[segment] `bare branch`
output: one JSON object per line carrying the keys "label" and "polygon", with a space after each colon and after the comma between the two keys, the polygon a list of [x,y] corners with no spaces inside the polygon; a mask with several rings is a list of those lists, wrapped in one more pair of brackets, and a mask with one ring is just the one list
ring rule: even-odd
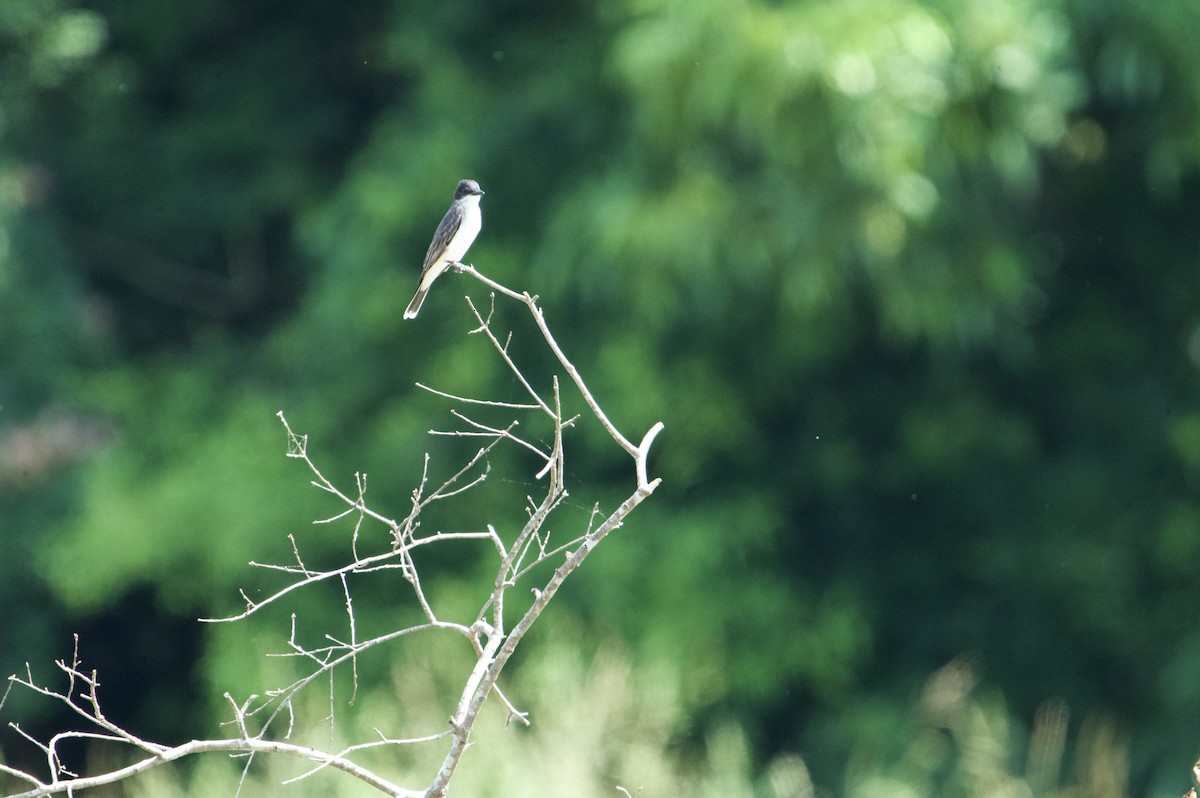
{"label": "bare branch", "polygon": [[282,410],[275,414],[279,417],[289,436],[289,447],[288,456],[303,460],[316,478],[312,484],[336,496],[347,504],[365,514],[394,528],[397,523],[367,508],[360,498],[358,501],[352,500],[334,486],[317,468],[308,456],[307,451],[307,436],[297,436],[291,428]]}
{"label": "bare branch", "polygon": [[550,456],[543,452],[535,445],[513,434],[512,430],[520,423],[515,420],[506,428],[502,429],[478,422],[466,416],[457,410],[452,410],[451,414],[479,430],[478,432],[460,431],[447,432],[431,431],[435,435],[501,437],[512,441],[534,453],[544,460],[549,461]]}
{"label": "bare branch", "polygon": [[[47,779],[0,764],[0,771],[29,787],[12,798],[64,794],[118,782],[149,769],[195,754],[220,752],[246,755],[242,781],[257,754],[276,754],[305,760],[311,767],[284,783],[294,783],[327,768],[339,769],[388,796],[442,798],[466,749],[482,706],[494,691],[509,720],[529,724],[528,714],[516,708],[498,684],[505,665],[568,576],[578,568],[591,551],[657,488],[661,480],[647,477],[649,450],[664,425],[655,423],[636,447],[615,428],[551,333],[535,295],[513,291],[467,266],[459,266],[493,290],[486,317],[468,297],[468,306],[478,325],[470,334],[482,333],[532,401],[527,403],[474,399],[416,385],[433,394],[472,407],[495,407],[527,413],[539,426],[548,417],[553,428],[552,443],[515,433],[521,418],[500,427],[477,420],[454,408],[450,413],[467,428],[431,434],[484,438],[486,442],[462,466],[431,491],[431,455],[425,454],[418,486],[411,493],[409,512],[400,522],[367,506],[367,473],[355,472],[353,489],[344,490],[326,477],[310,456],[308,436],[295,433],[281,411],[277,414],[288,436],[287,457],[304,461],[314,486],[338,500],[338,511],[313,523],[325,525],[352,518],[348,562],[331,568],[309,566],[296,535],[288,535],[292,558],[279,564],[253,562],[249,565],[283,575],[287,583],[260,600],[241,589],[244,610],[228,617],[200,619],[209,623],[238,621],[292,597],[296,592],[336,579],[343,598],[346,629],[319,631],[311,644],[301,634],[293,611],[285,649],[268,656],[293,658],[300,670],[292,683],[237,701],[227,692],[232,739],[195,740],[176,747],[146,741],[110,721],[101,709],[97,674],[82,667],[77,637],[71,660],[55,662],[68,681],[63,691],[37,684],[28,665],[24,677],[13,675],[0,701],[1,710],[14,684],[64,704],[88,725],[86,729],[62,731],[43,743],[13,722],[9,727],[46,757]],[[359,658],[378,648],[435,630],[451,631],[467,639],[476,658],[445,729],[406,738],[389,737],[376,729],[378,739],[350,744],[335,753],[289,742],[300,715],[298,696],[319,680],[328,681],[328,722],[332,731],[335,719],[334,672],[348,670],[353,687],[346,705],[354,705],[359,695]],[[583,532],[561,534],[552,544],[549,520],[567,497],[564,436],[580,416],[564,417],[559,378],[553,375],[547,400],[525,376],[512,354],[513,332],[498,335],[493,325],[496,293],[524,304],[556,359],[603,428],[634,461],[637,488],[616,510],[604,517],[595,505]],[[436,502],[461,497],[490,478],[492,449],[507,442],[537,455],[542,463],[535,476],[546,489],[539,501],[528,496],[524,523],[501,534],[493,524],[479,522],[484,531],[439,531],[418,536],[422,513]],[[426,591],[413,553],[419,548],[451,541],[487,541],[496,569],[472,623],[443,620]],[[389,575],[396,571],[409,584],[424,621],[362,639],[354,598],[358,580],[372,574]],[[449,740],[442,764],[424,791],[401,787],[350,759],[359,752],[386,747],[430,743]],[[100,741],[129,747],[143,755],[134,765],[82,778],[65,768],[58,748],[68,740]],[[509,589],[531,589],[535,598],[510,631],[506,629],[505,608]],[[366,519],[383,524],[391,536],[375,543],[388,549],[374,554],[359,551]],[[534,569],[552,559],[561,561],[540,587],[529,586]]]}
{"label": "bare branch", "polygon": [[535,410],[540,408],[539,404],[516,403],[490,400],[485,400],[459,396],[435,389],[416,381],[417,387],[433,394],[467,404],[525,410]]}
{"label": "bare branch", "polygon": [[[545,402],[529,383],[508,353],[507,344],[501,344],[490,327],[491,313],[486,321],[476,307],[472,300],[468,296],[467,301],[472,313],[479,322],[480,326],[472,332],[484,332],[502,359],[517,378],[542,411],[553,418],[554,414]],[[474,273],[473,268],[468,267]]]}
{"label": "bare branch", "polygon": [[261,753],[278,754],[306,760],[335,768],[357,778],[385,795],[397,798],[421,798],[426,791],[407,789],[394,784],[376,773],[351,761],[342,755],[333,754],[310,747],[283,742],[253,738],[223,740],[197,740],[169,748],[126,767],[95,776],[43,782],[5,766],[0,766],[3,771],[35,785],[30,790],[12,794],[7,798],[32,798],[62,794],[73,795],[83,790],[117,783],[158,766],[179,760],[185,757],[205,753]]}
{"label": "bare branch", "polygon": [[[342,758],[349,754],[364,750],[386,746],[411,745],[439,740],[450,735],[451,731],[447,730],[434,734],[419,737],[405,738],[388,738],[375,728],[376,733],[380,736],[379,740],[349,746],[338,753],[335,757]],[[317,772],[333,765],[333,760],[327,760],[322,762],[315,767],[297,776],[283,781],[282,784],[289,785],[309,777]]]}
{"label": "bare branch", "polygon": [[[658,485],[657,480],[652,487],[646,475],[646,462],[652,442],[662,428],[662,422],[656,423],[646,435],[639,447],[632,444],[612,423],[594,398],[574,364],[568,359],[550,330],[544,316],[544,311],[537,305],[537,296],[526,293],[518,294],[482,274],[473,266],[465,265],[459,270],[470,274],[493,289],[521,302],[527,306],[545,341],[569,376],[592,412],[616,443],[635,459],[639,489],[652,489]],[[489,323],[484,321],[468,297],[468,304],[493,343],[499,346],[490,330]],[[501,353],[512,369],[516,370],[505,351]]]}

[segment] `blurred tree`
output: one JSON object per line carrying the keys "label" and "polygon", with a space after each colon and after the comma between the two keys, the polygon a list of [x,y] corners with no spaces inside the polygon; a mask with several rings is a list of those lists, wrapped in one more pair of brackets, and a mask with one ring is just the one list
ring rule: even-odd
{"label": "blurred tree", "polygon": [[[967,650],[1026,717],[1048,696],[1063,696],[1078,714],[1111,709],[1131,729],[1136,794],[1150,793],[1192,756],[1200,655],[1188,580],[1200,541],[1197,281],[1194,224],[1200,204],[1200,7],[1186,0],[886,0],[775,3],[758,0],[645,0],[603,3],[369,3],[343,8],[218,0],[168,16],[146,2],[10,3],[0,13],[4,102],[0,144],[0,334],[20,343],[1,352],[5,434],[54,405],[103,423],[113,443],[78,472],[6,493],[3,523],[39,560],[55,595],[79,612],[100,612],[143,583],[172,611],[188,615],[245,578],[240,563],[322,509],[280,458],[272,413],[281,406],[349,472],[369,470],[381,503],[401,501],[421,452],[451,445],[418,437],[441,405],[411,391],[416,379],[458,392],[511,393],[462,332],[458,281],[446,280],[414,326],[398,321],[428,237],[456,179],[475,176],[485,187],[484,230],[470,256],[484,270],[540,294],[619,425],[635,429],[666,416],[659,452],[663,504],[646,510],[635,533],[595,562],[573,593],[580,618],[635,640],[638,657],[678,662],[687,704],[698,719],[741,712],[763,756],[788,746],[810,753],[818,782],[834,781],[849,748],[895,733],[892,719],[928,673]],[[611,497],[612,461],[582,457],[571,475]],[[238,670],[215,654],[203,662],[210,679]],[[211,651],[237,651],[234,640],[208,640]]]}
{"label": "blurred tree", "polygon": [[17,143],[17,131],[27,127],[40,95],[85,71],[103,41],[102,23],[95,15],[50,3],[16,0],[0,9],[0,602],[7,610],[0,632],[0,666],[13,668],[26,657],[46,656],[66,632],[60,622],[61,607],[33,568],[42,532],[63,520],[58,508],[70,503],[78,482],[62,476],[62,467],[91,452],[105,436],[103,428],[79,418],[57,390],[88,359],[90,327],[102,323],[101,313],[83,301],[83,281],[74,252],[60,238],[51,202],[54,176],[41,164],[26,157]]}

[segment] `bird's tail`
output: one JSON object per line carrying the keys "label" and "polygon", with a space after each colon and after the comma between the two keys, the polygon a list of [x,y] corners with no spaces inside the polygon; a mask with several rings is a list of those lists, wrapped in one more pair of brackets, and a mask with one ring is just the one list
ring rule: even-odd
{"label": "bird's tail", "polygon": [[403,315],[404,320],[416,318],[426,296],[428,292],[428,288],[423,287],[418,289]]}

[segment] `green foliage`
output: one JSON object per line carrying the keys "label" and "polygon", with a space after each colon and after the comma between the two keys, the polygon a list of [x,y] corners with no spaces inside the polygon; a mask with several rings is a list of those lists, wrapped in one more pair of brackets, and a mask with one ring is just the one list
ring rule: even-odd
{"label": "green foliage", "polygon": [[[485,273],[541,295],[550,323],[620,429],[635,438],[657,419],[667,423],[652,468],[664,486],[562,595],[554,613],[622,636],[638,661],[665,663],[678,675],[678,717],[656,733],[698,738],[739,714],[745,732],[723,736],[720,771],[770,773],[776,752],[797,749],[826,785],[867,745],[893,746],[909,691],[943,662],[970,651],[1023,719],[1057,696],[1077,715],[1121,717],[1140,794],[1179,793],[1175,776],[1193,756],[1199,660],[1190,577],[1200,545],[1197,283],[1194,278],[1200,126],[1200,8],[1193,2],[628,0],[603,4],[293,3],[285,16],[272,3],[214,0],[166,16],[151,2],[10,0],[0,5],[0,557],[0,596],[22,619],[0,653],[12,669],[61,629],[101,622],[137,587],[148,586],[162,609],[184,617],[218,614],[254,576],[243,563],[288,556],[284,535],[294,531],[319,557],[338,551],[348,527],[311,527],[330,509],[283,453],[280,408],[347,489],[365,471],[376,508],[401,515],[428,451],[435,469],[450,469],[464,446],[422,433],[450,425],[446,404],[412,384],[508,401],[521,394],[471,329],[461,294],[488,308],[486,291],[452,274],[442,279],[417,323],[400,321],[423,251],[456,179],[472,175],[486,188],[484,229],[470,257]],[[576,520],[625,491],[630,464],[583,422],[567,467]],[[976,792],[923,731],[896,776],[885,762],[844,791]],[[436,520],[447,525],[517,524],[529,465],[513,452],[492,463],[507,480]],[[206,652],[193,677],[221,689],[252,675],[263,627],[204,629]],[[551,370],[527,321],[501,302],[495,312],[514,329],[513,350],[543,387]],[[459,607],[475,573],[471,553],[434,566],[442,599]],[[395,592],[380,584],[371,593],[385,615]]]}
{"label": "green foliage", "polygon": [[[801,798],[818,794],[804,757],[782,752],[760,766],[744,729],[727,720],[687,747],[674,744],[675,733],[689,722],[672,669],[634,666],[628,654],[609,644],[581,657],[578,637],[560,627],[549,635],[557,641],[530,661],[509,691],[532,713],[533,726],[507,725],[500,705],[488,704],[480,725],[479,742],[456,776],[455,791],[504,797],[529,795],[531,778],[542,796],[609,796],[622,787],[631,795],[750,796],[757,798]],[[973,672],[960,661],[935,672],[914,704],[898,708],[896,721],[878,747],[854,752],[843,790],[851,798],[886,796],[938,796],[973,798],[1000,794],[1048,798],[1122,798],[1129,794],[1124,775],[1126,745],[1110,720],[1089,717],[1076,724],[1062,702],[1045,702],[1026,735],[998,698],[975,688]],[[431,678],[437,668],[394,668],[390,690],[378,690],[373,701],[358,708],[338,703],[336,723],[320,735],[319,744],[331,735],[339,742],[363,739],[379,731],[438,722],[438,694],[450,686]],[[163,797],[234,792],[241,765],[218,756],[151,771],[130,783],[130,794]],[[390,752],[382,771],[405,786],[419,785],[440,765],[441,748],[435,742]],[[245,790],[264,795],[308,768],[286,760],[259,758],[250,766]],[[289,792],[300,798],[309,795],[355,796],[372,794],[367,788],[337,774],[320,773],[289,784]],[[434,644],[429,656],[445,657],[445,646]],[[1068,732],[1078,729],[1078,744],[1068,744]],[[313,710],[328,712],[319,697]]]}
{"label": "green foliage", "polygon": [[[139,369],[134,379],[120,371],[86,383],[86,395],[120,420],[121,428],[128,431],[120,445],[96,458],[79,501],[79,513],[88,520],[67,537],[49,543],[40,557],[62,601],[85,611],[112,603],[131,583],[171,584],[163,596],[184,611],[210,606],[215,596],[229,592],[269,531],[309,523],[317,507],[313,500],[281,502],[277,488],[300,475],[280,454],[284,438],[269,404],[246,390],[234,398],[211,391],[213,375],[199,364],[185,373],[159,363]],[[137,430],[135,419],[153,405],[160,409],[153,429]],[[119,550],[120,558],[94,557],[94,551]],[[92,562],[87,570],[77,567],[83,560]]]}
{"label": "green foliage", "polygon": [[1072,796],[1084,795],[1108,798],[1122,798],[1129,793],[1126,781],[1127,747],[1110,719],[1088,718],[1078,727],[1078,742],[1067,750],[1071,715],[1063,703],[1049,700],[1038,709],[1030,734],[1023,736],[999,699],[975,691],[974,674],[964,662],[954,662],[937,671],[926,685],[915,713],[904,721],[910,733],[891,762],[874,751],[860,751],[849,771],[846,794],[858,798],[901,795],[975,796],[980,795]]}

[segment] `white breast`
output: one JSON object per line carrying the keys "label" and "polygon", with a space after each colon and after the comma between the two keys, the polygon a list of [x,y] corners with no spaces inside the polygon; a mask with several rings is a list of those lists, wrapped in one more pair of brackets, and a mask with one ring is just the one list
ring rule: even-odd
{"label": "white breast", "polygon": [[443,258],[444,262],[456,262],[462,259],[480,231],[482,226],[482,221],[479,203],[480,196],[471,195],[465,198],[464,217],[457,232],[452,238],[448,245]]}

